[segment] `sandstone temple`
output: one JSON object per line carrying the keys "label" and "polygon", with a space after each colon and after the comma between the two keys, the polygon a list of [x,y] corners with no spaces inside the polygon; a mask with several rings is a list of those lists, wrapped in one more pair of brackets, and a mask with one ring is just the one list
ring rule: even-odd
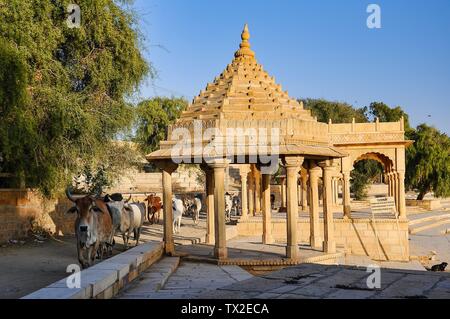
{"label": "sandstone temple", "polygon": [[[241,35],[241,43],[231,62],[192,102],[177,122],[168,128],[168,139],[160,144],[160,148],[146,157],[148,161],[155,163],[162,171],[163,203],[170,203],[172,198],[172,174],[177,168],[182,159],[199,164],[206,177],[205,200],[207,207],[207,243],[214,245],[213,256],[220,261],[228,261],[225,215],[225,179],[229,169],[238,170],[240,177],[240,194],[242,213],[237,223],[238,233],[243,236],[260,235],[262,243],[269,245],[275,242],[286,243],[286,260],[295,262],[301,258],[300,244],[331,254],[339,250],[352,254],[367,255],[380,260],[409,260],[408,229],[405,202],[405,148],[412,142],[404,139],[404,120],[396,122],[351,123],[339,124],[318,122],[302,104],[291,97],[257,61],[249,43],[250,35],[246,24]],[[392,213],[374,218],[369,214],[352,214],[350,195],[350,174],[356,162],[370,158],[382,164],[384,171],[384,180],[388,185],[388,196],[395,200],[395,209]],[[282,167],[281,180],[281,210],[277,213],[273,212],[271,204],[271,180],[275,171],[268,169],[269,163],[257,155],[262,149],[267,156],[276,156],[278,164]],[[164,241],[166,254],[175,254],[175,249],[172,230],[172,205],[164,205]],[[252,130],[268,132],[264,146],[251,138],[230,138],[230,132],[247,132]],[[180,146],[180,137],[176,134],[181,128],[192,136],[208,130],[214,134],[200,134],[200,139],[182,138],[182,145],[191,149],[189,153],[177,152],[176,147]],[[220,152],[232,146],[233,152]],[[278,133],[274,140],[274,128]]]}

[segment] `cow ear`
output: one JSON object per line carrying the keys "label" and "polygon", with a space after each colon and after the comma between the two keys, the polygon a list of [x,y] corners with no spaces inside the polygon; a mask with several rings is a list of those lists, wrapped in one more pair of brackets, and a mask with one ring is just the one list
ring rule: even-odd
{"label": "cow ear", "polygon": [[78,212],[78,208],[76,206],[72,206],[65,214],[79,213]]}

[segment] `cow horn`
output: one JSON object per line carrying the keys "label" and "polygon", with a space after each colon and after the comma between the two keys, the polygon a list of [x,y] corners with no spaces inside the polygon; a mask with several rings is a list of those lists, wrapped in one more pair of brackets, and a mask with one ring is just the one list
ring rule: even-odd
{"label": "cow horn", "polygon": [[75,200],[70,191],[68,187],[66,190],[66,195],[69,200],[73,202],[75,202]]}
{"label": "cow horn", "polygon": [[130,200],[132,196],[131,193],[129,197],[125,202],[126,203],[128,203]]}

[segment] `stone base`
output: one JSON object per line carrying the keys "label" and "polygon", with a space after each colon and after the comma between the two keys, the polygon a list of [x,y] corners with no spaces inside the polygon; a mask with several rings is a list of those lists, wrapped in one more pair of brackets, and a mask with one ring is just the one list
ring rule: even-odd
{"label": "stone base", "polygon": [[406,205],[409,206],[417,206],[423,208],[427,210],[433,210],[442,208],[441,200],[437,199],[415,200],[411,199],[406,199]]}
{"label": "stone base", "polygon": [[295,260],[299,260],[299,249],[297,245],[293,245],[289,246],[286,246],[286,255],[288,259]]}
{"label": "stone base", "polygon": [[323,248],[319,239],[319,238],[312,236],[310,236],[310,242],[309,240],[310,246],[314,249],[321,249]]}
{"label": "stone base", "polygon": [[[335,245],[341,247],[347,251],[354,255],[366,255],[374,259],[396,261],[409,261],[409,246],[408,221],[406,218],[398,220],[398,225],[396,219],[378,219],[374,225],[370,219],[362,219],[355,218],[351,219],[334,219],[334,237]],[[315,238],[311,238],[309,218],[299,218],[297,224],[298,244],[309,244],[315,241],[319,247],[312,247],[322,249],[322,244],[324,240],[323,233],[323,219],[320,219],[317,234],[315,234]],[[236,229],[239,236],[259,236],[263,231],[262,218],[251,218],[246,221],[240,221],[237,225]],[[271,236],[275,242],[287,242],[286,235],[286,219],[282,218],[273,218],[272,223]]]}
{"label": "stone base", "polygon": [[265,244],[270,244],[274,243],[274,240],[272,236],[268,234],[263,234],[262,239],[262,243]]}
{"label": "stone base", "polygon": [[164,250],[166,255],[173,256],[175,253],[175,249],[173,241],[172,243],[164,243]]}
{"label": "stone base", "polygon": [[336,242],[332,241],[324,241],[323,244],[323,251],[326,253],[335,253],[336,251]]}
{"label": "stone base", "polygon": [[219,248],[215,247],[214,250],[214,257],[219,260],[226,259],[227,259],[228,255],[228,252],[226,247],[224,248]]}

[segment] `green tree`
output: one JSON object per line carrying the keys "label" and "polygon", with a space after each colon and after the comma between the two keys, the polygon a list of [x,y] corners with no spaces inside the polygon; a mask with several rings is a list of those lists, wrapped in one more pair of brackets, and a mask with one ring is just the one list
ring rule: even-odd
{"label": "green tree", "polygon": [[417,199],[421,201],[428,192],[433,191],[436,197],[445,197],[450,196],[450,138],[445,134],[436,129],[425,124],[421,124],[412,133],[411,137],[415,142],[408,149],[406,154],[407,158],[406,177],[407,185],[418,190],[419,192]]}
{"label": "green tree", "polygon": [[378,118],[380,122],[394,122],[398,121],[403,117],[404,120],[405,134],[407,138],[411,138],[411,134],[413,134],[413,128],[411,128],[409,121],[409,117],[400,106],[397,106],[392,108],[382,102],[372,102],[369,106],[364,108],[367,118],[374,120],[376,118]]}
{"label": "green tree", "polygon": [[311,110],[313,116],[316,116],[319,122],[328,122],[330,118],[333,123],[351,123],[354,117],[356,122],[366,122],[368,121],[365,115],[365,109],[361,108],[354,108],[352,105],[345,103],[333,101],[329,101],[322,99],[314,99],[309,98],[300,100],[304,102],[304,108]]}
{"label": "green tree", "polygon": [[117,158],[108,155],[114,147],[113,141],[117,135],[130,127],[133,119],[133,107],[126,101],[136,90],[146,75],[151,74],[151,67],[141,55],[139,34],[135,27],[135,15],[115,0],[78,1],[82,19],[80,28],[69,28],[66,23],[67,5],[73,1],[8,0],[0,5],[0,75],[0,144],[1,172],[7,172],[19,177],[30,187],[36,187],[49,197],[67,186],[75,175],[83,173],[84,169],[94,163],[106,163]]}
{"label": "green tree", "polygon": [[378,162],[374,160],[364,160],[358,162],[354,165],[354,169],[351,173],[351,192],[354,192],[355,199],[359,200],[364,199],[367,195],[367,188],[369,184],[373,183],[383,170],[382,165]]}
{"label": "green tree", "polygon": [[168,125],[174,123],[176,119],[180,117],[182,111],[187,108],[188,102],[182,98],[155,97],[151,99],[142,101],[137,105],[136,112],[136,132],[134,141],[138,143],[142,151],[146,153],[150,153],[158,148],[160,141],[167,139],[167,129]]}

